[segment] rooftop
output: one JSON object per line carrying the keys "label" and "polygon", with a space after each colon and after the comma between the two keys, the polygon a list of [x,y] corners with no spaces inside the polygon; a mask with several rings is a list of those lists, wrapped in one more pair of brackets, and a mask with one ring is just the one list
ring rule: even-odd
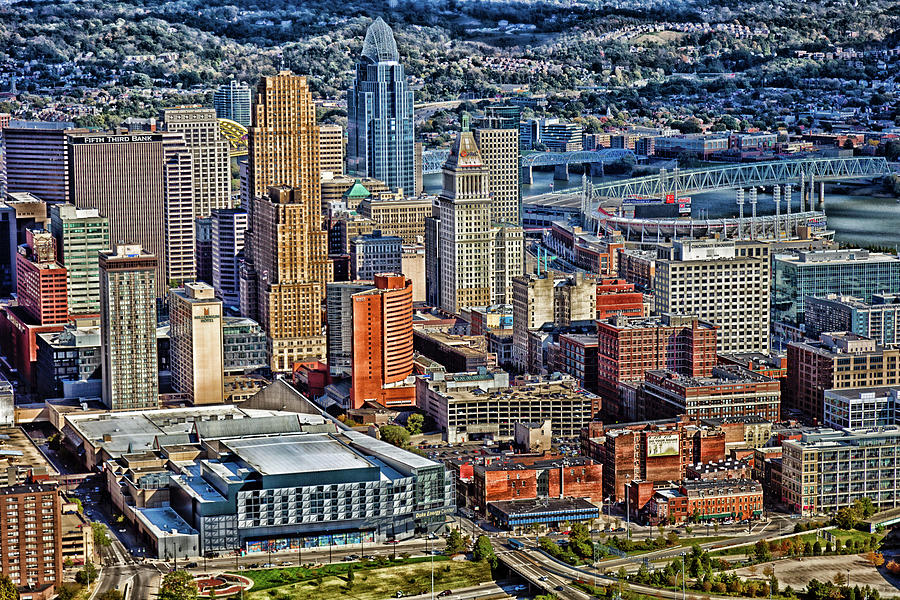
{"label": "rooftop", "polygon": [[289,434],[256,438],[228,440],[222,443],[239,458],[264,476],[292,474],[300,472],[315,472],[370,468],[372,464],[327,434]]}
{"label": "rooftop", "polygon": [[599,511],[598,507],[584,498],[541,498],[543,499],[502,501],[493,502],[489,504],[496,510],[508,515],[524,516],[529,515],[539,515],[545,513],[580,511]]}
{"label": "rooftop", "polygon": [[134,510],[135,514],[140,521],[158,537],[164,537],[178,535],[198,535],[198,532],[194,529],[171,508],[165,507],[163,508],[137,508]]}

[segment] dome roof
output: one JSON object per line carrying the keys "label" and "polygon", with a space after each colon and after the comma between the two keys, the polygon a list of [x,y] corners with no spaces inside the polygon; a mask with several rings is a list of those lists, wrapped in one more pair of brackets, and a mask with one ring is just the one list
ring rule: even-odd
{"label": "dome roof", "polygon": [[399,55],[393,33],[390,27],[379,16],[369,27],[366,34],[362,51],[362,55],[374,62],[385,62],[392,61],[399,62]]}

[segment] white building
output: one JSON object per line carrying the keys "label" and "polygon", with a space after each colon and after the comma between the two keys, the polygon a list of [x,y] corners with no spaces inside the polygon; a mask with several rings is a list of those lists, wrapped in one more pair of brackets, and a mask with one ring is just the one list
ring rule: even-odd
{"label": "white building", "polygon": [[826,426],[836,429],[852,428],[852,429],[880,427],[897,424],[896,415],[900,387],[875,387],[873,388],[863,388],[828,390],[824,391],[824,422]]}

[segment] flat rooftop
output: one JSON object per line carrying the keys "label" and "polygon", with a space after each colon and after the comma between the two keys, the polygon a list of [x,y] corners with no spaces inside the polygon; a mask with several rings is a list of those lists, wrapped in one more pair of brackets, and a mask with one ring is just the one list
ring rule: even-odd
{"label": "flat rooftop", "polygon": [[179,535],[198,535],[198,532],[194,529],[179,515],[173,509],[166,507],[160,508],[151,508],[135,509],[135,513],[140,521],[157,537],[165,537]]}
{"label": "flat rooftop", "polygon": [[561,512],[584,511],[596,511],[599,515],[599,508],[584,498],[543,498],[537,499],[504,501],[490,502],[490,506],[496,510],[510,516],[527,516],[532,515],[536,516]]}
{"label": "flat rooftop", "polygon": [[371,463],[327,434],[298,434],[266,437],[228,440],[222,443],[243,461],[263,475],[282,475],[306,472],[334,471],[367,468],[374,467]]}

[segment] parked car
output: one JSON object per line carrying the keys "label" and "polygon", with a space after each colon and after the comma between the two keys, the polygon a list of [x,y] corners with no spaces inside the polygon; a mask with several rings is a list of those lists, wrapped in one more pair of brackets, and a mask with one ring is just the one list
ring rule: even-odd
{"label": "parked car", "polygon": [[438,597],[444,597],[448,596],[452,594],[452,591],[448,589],[445,589],[438,594]]}

